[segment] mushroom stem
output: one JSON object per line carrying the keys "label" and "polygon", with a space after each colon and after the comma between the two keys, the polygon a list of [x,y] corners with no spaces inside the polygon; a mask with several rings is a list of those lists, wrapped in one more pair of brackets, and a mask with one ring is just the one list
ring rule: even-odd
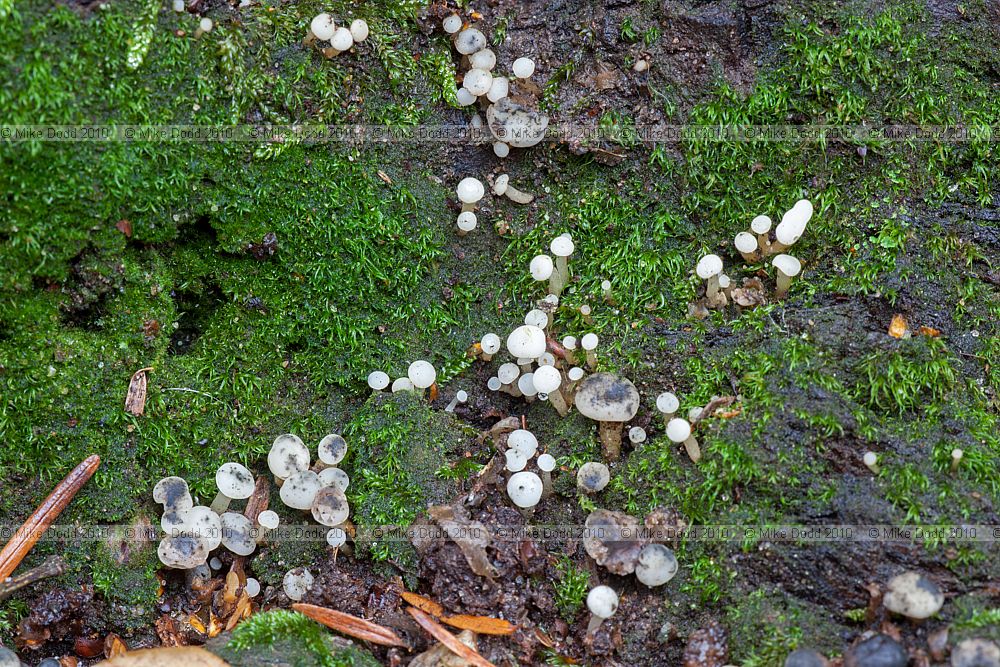
{"label": "mushroom stem", "polygon": [[343,51],[336,49],[331,46],[319,49],[326,59],[331,59],[339,55]]}
{"label": "mushroom stem", "polygon": [[757,236],[759,249],[758,253],[760,257],[766,257],[776,252],[771,245],[769,237],[769,233],[764,233]]}
{"label": "mushroom stem", "polygon": [[768,255],[782,253],[791,246],[783,244],[776,240],[768,245]]}
{"label": "mushroom stem", "polygon": [[519,397],[523,396],[523,394],[517,385],[516,380],[515,382],[508,384],[503,385],[502,390],[514,397]]}
{"label": "mushroom stem", "polygon": [[676,411],[672,412],[666,412],[662,413],[664,418],[664,426],[666,427],[669,422],[675,417]]}
{"label": "mushroom stem", "polygon": [[591,614],[590,619],[588,623],[587,630],[587,635],[589,636],[594,634],[599,628],[603,623],[605,619],[602,618],[594,614]]}
{"label": "mushroom stem", "polygon": [[879,474],[881,469],[878,463],[878,456],[873,452],[869,451],[864,454],[863,458],[863,462],[873,474]]}
{"label": "mushroom stem", "polygon": [[512,201],[519,204],[528,204],[532,202],[535,196],[524,192],[523,192],[508,184],[508,185],[504,194]]}
{"label": "mushroom stem", "polygon": [[214,512],[221,515],[223,513],[227,511],[232,499],[230,498],[220,491],[210,505],[210,509]]}
{"label": "mushroom stem", "polygon": [[557,388],[548,393],[548,400],[556,410],[560,416],[564,417],[568,414],[569,408],[565,399],[559,388]]}
{"label": "mushroom stem", "polygon": [[560,277],[560,291],[565,286],[569,279],[568,262],[568,256],[558,255],[557,254],[555,263],[556,265],[556,270]]}
{"label": "mushroom stem", "polygon": [[777,272],[777,282],[775,294],[775,298],[782,299],[787,295],[792,281],[792,277],[787,275],[779,269]]}
{"label": "mushroom stem", "polygon": [[708,305],[711,307],[716,307],[725,304],[720,304],[721,299],[720,296],[719,275],[715,275],[707,279],[706,284],[706,294]]}
{"label": "mushroom stem", "polygon": [[599,433],[602,446],[602,452],[605,460],[611,461],[615,461],[620,458],[621,444],[621,422],[599,422]]}
{"label": "mushroom stem", "polygon": [[461,212],[473,212],[477,209],[475,203],[463,203],[462,207]]}
{"label": "mushroom stem", "polygon": [[593,325],[593,320],[591,314],[593,309],[588,305],[585,304],[580,306],[579,311],[584,322],[589,325]]}
{"label": "mushroom stem", "polygon": [[[549,293],[559,297],[561,293],[563,286],[562,276],[557,265],[557,266],[552,272],[549,278],[549,285],[548,289]],[[564,259],[557,257],[557,264],[560,261],[564,261]]]}
{"label": "mushroom stem", "polygon": [[302,46],[309,46],[314,43],[317,39],[317,37],[310,28],[305,36],[302,41]]}
{"label": "mushroom stem", "polygon": [[445,409],[446,412],[453,412],[459,403],[465,403],[468,397],[466,392],[459,390]]}
{"label": "mushroom stem", "polygon": [[760,250],[752,252],[740,252],[743,259],[748,263],[755,263],[760,260]]}
{"label": "mushroom stem", "polygon": [[697,463],[701,457],[700,445],[694,435],[690,435],[683,443],[686,452],[693,463]]}
{"label": "mushroom stem", "polygon": [[589,370],[594,370],[597,365],[597,361],[595,351],[591,349],[586,351],[586,355],[587,359],[586,364]]}
{"label": "mushroom stem", "polygon": [[959,466],[964,454],[963,450],[959,448],[954,448],[951,453],[951,472],[953,473],[957,472]]}
{"label": "mushroom stem", "polygon": [[551,471],[542,470],[540,472],[540,476],[542,480],[543,486],[542,498],[545,498],[553,494],[553,489],[551,475]]}
{"label": "mushroom stem", "polygon": [[615,306],[617,305],[617,301],[614,297],[612,290],[612,284],[610,280],[604,280],[601,285],[604,300],[608,305]]}

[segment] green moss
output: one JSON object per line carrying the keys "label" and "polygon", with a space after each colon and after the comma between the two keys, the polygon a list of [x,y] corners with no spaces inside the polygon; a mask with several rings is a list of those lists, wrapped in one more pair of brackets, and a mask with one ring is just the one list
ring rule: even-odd
{"label": "green moss", "polygon": [[379,663],[371,654],[358,647],[346,647],[334,646],[329,632],[319,624],[299,613],[285,610],[274,610],[253,615],[235,628],[228,642],[219,652],[228,661],[235,666],[265,664],[269,662],[263,657],[270,655],[296,667],[307,667],[313,665],[320,667],[376,667]]}
{"label": "green moss", "polygon": [[144,524],[140,522],[133,522],[129,527],[114,527],[112,535],[97,548],[93,561],[90,565],[94,589],[116,608],[115,616],[124,627],[132,629],[148,626],[154,618],[160,585],[155,573],[162,567],[155,550],[155,543],[133,537],[131,531],[141,530]]}
{"label": "green moss", "polygon": [[898,347],[888,350],[878,350],[865,356],[859,363],[858,374],[860,381],[854,388],[855,396],[873,409],[894,412],[900,414],[918,407],[928,408],[940,401],[953,387],[956,377],[947,347],[942,340],[922,336],[901,342]]}
{"label": "green moss", "polygon": [[555,602],[558,613],[566,622],[571,623],[583,605],[589,586],[590,577],[586,571],[576,566],[569,558],[564,556],[557,561],[556,568],[560,575],[558,580],[553,583],[555,594]]}

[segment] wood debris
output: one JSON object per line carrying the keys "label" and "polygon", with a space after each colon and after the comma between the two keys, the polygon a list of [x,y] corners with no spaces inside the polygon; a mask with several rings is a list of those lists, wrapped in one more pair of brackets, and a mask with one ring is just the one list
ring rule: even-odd
{"label": "wood debris", "polygon": [[900,314],[895,314],[892,319],[888,329],[888,333],[890,336],[898,339],[909,338],[910,334],[906,318]]}
{"label": "wood debris", "polygon": [[423,629],[452,652],[466,660],[477,667],[495,667],[492,663],[485,659],[475,650],[467,646],[429,615],[414,607],[408,607],[406,610]]}
{"label": "wood debris", "polygon": [[151,366],[137,371],[132,375],[129,385],[124,404],[124,410],[129,413],[135,416],[142,416],[144,413],[147,395],[147,372],[152,371]]}
{"label": "wood debris", "polygon": [[333,630],[357,639],[384,646],[407,647],[406,643],[391,629],[346,613],[320,606],[304,603],[294,603],[291,608],[320,623]]}

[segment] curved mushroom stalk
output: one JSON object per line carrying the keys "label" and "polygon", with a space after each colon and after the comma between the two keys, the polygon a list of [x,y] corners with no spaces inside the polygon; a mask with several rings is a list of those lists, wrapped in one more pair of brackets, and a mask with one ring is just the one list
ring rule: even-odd
{"label": "curved mushroom stalk", "polygon": [[620,458],[622,437],[621,436],[622,422],[599,422],[599,434],[602,445],[602,453],[605,459],[611,461],[615,461]]}

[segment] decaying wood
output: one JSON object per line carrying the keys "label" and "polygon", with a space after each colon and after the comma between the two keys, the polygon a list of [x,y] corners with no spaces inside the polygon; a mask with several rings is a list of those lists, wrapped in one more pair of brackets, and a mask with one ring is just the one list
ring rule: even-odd
{"label": "decaying wood", "polygon": [[102,667],[228,667],[228,663],[204,649],[195,647],[178,647],[147,649],[132,651],[108,661],[101,663]]}
{"label": "decaying wood", "polygon": [[135,416],[142,416],[144,412],[147,394],[147,372],[152,371],[151,366],[137,371],[132,375],[127,392],[124,404],[124,410],[129,413]]}
{"label": "decaying wood", "polygon": [[423,629],[452,652],[479,667],[495,667],[492,663],[485,659],[480,654],[459,641],[457,637],[426,613],[414,607],[408,607],[406,610]]}
{"label": "decaying wood", "polygon": [[66,563],[60,556],[50,556],[42,564],[23,573],[9,578],[4,581],[0,581],[0,600],[4,599],[15,592],[49,577],[62,575],[66,570]]}
{"label": "decaying wood", "polygon": [[100,457],[92,454],[69,473],[24,523],[0,552],[0,581],[7,579],[13,572],[41,537],[44,532],[55,520],[84,485],[89,480],[100,465]]}
{"label": "decaying wood", "polygon": [[692,427],[704,419],[712,416],[718,409],[727,407],[732,404],[735,400],[734,396],[713,397],[698,415],[690,422]]}
{"label": "decaying wood", "polygon": [[479,634],[499,635],[501,636],[514,634],[515,626],[506,620],[483,616],[461,615],[455,615],[442,617],[442,622],[460,629],[473,631]]}
{"label": "decaying wood", "polygon": [[376,644],[386,646],[407,647],[406,643],[391,629],[346,613],[320,606],[303,603],[294,603],[292,609],[301,613],[331,629],[349,636]]}

